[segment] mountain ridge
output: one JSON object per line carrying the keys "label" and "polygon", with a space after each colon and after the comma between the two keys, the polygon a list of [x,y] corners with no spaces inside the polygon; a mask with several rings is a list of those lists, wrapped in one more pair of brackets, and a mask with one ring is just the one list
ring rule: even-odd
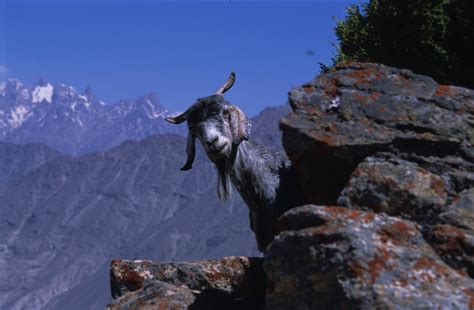
{"label": "mountain ridge", "polygon": [[152,92],[135,99],[121,100],[114,104],[108,104],[96,98],[88,86],[83,93],[77,91],[74,87],[63,84],[51,84],[41,79],[30,88],[26,87],[20,80],[10,79],[0,84],[0,141],[18,144],[31,143],[43,143],[69,155],[81,155],[89,152],[105,150],[118,145],[128,139],[140,140],[151,134],[168,132],[183,134],[185,130],[184,126],[172,126],[163,119],[170,112],[160,103],[157,94]]}

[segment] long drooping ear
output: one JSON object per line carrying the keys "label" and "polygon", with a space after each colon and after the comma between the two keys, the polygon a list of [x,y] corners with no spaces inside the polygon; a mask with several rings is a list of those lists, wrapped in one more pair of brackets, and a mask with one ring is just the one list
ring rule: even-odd
{"label": "long drooping ear", "polygon": [[248,140],[250,133],[250,124],[247,118],[243,112],[237,107],[232,105],[228,106],[230,117],[230,126],[233,137],[233,143],[237,145],[241,143],[244,140]]}
{"label": "long drooping ear", "polygon": [[181,169],[182,171],[186,171],[191,169],[194,161],[195,155],[195,137],[191,134],[193,133],[189,133],[188,135],[186,153],[187,151],[187,160],[185,164]]}
{"label": "long drooping ear", "polygon": [[172,117],[173,116],[165,117],[165,120],[173,124],[180,124],[184,122],[187,118],[187,116],[189,109],[184,112],[176,116]]}

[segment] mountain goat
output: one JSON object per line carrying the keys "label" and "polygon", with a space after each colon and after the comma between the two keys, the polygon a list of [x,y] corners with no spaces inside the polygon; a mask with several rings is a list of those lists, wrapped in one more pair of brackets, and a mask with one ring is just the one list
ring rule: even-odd
{"label": "mountain goat", "polygon": [[272,150],[262,145],[248,141],[251,126],[245,114],[237,107],[224,100],[223,94],[232,87],[235,81],[235,75],[233,71],[224,85],[213,95],[199,99],[183,113],[174,117],[166,117],[167,121],[173,124],[179,124],[187,120],[189,132],[187,142],[187,160],[181,170],[191,170],[195,155],[195,139],[198,138],[210,160],[215,164],[218,174],[218,196],[220,200],[226,200],[230,195],[230,181],[234,185],[249,208],[250,226],[255,235],[259,250],[263,252],[267,246],[274,238],[276,221],[281,214],[291,208],[306,203],[297,178],[285,153]]}

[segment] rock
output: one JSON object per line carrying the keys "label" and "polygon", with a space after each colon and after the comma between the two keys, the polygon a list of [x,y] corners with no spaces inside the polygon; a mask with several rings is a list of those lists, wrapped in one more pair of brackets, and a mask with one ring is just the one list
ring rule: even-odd
{"label": "rock", "polygon": [[415,163],[388,156],[370,156],[360,163],[351,175],[351,178],[338,199],[338,204],[351,208],[367,208],[379,212],[384,212],[391,215],[397,215],[404,214],[420,220],[424,218],[427,222],[434,218],[433,213],[439,213],[446,210],[445,206],[447,199],[446,185],[442,178],[429,172]]}
{"label": "rock", "polygon": [[474,91],[454,86],[439,85],[429,77],[414,74],[407,70],[398,69],[376,64],[358,63],[350,63],[339,66],[327,73],[321,75],[301,87],[293,88],[289,93],[289,101],[294,111],[279,123],[283,133],[283,145],[292,162],[299,174],[306,192],[314,204],[335,204],[338,198],[357,166],[366,158],[380,152],[389,152],[401,159],[413,162],[429,172],[442,178],[445,183],[449,202],[461,191],[474,186]]}
{"label": "rock", "polygon": [[[168,294],[176,295],[179,302],[178,307],[185,305],[191,305],[196,309],[215,309],[212,307],[231,309],[263,309],[265,289],[265,277],[263,273],[261,258],[236,257],[228,257],[218,260],[207,260],[191,262],[173,263],[160,263],[144,261],[114,260],[111,264],[111,279],[112,297],[115,299],[111,305],[139,304],[141,300],[148,302],[149,298],[156,303],[163,303],[170,307],[169,301]],[[193,298],[188,295],[191,291]]]}
{"label": "rock", "polygon": [[441,214],[441,217],[447,222],[455,226],[466,229],[474,230],[474,187],[462,192],[456,197],[455,202],[445,213]]}
{"label": "rock", "polygon": [[145,286],[135,291],[129,293],[115,300],[107,306],[107,310],[111,310],[148,309],[173,310],[188,309],[189,306],[193,304],[196,298],[191,290],[185,287],[180,287],[160,281],[157,281],[152,285]]}
{"label": "rock", "polygon": [[[336,204],[353,209],[371,210],[399,216],[416,222],[421,225],[420,230],[436,252],[452,267],[471,274],[473,257],[469,246],[459,240],[469,240],[474,230],[474,191],[468,189],[474,188],[474,91],[454,86],[439,85],[429,77],[414,74],[409,71],[368,63],[349,63],[338,66],[300,87],[293,88],[288,95],[293,112],[281,121],[280,126],[283,132],[283,145],[301,179],[304,189],[313,204]],[[466,237],[453,237],[454,230]]]}
{"label": "rock", "polygon": [[451,266],[468,273],[474,279],[474,188],[461,192],[455,200],[454,204],[448,207],[448,211],[442,213],[440,217],[446,223],[428,227],[424,233],[425,237],[439,255]]}
{"label": "rock", "polygon": [[426,240],[431,244],[434,249],[443,259],[447,263],[454,268],[462,271],[468,274],[474,279],[474,230],[468,230],[460,229],[454,226],[443,224],[438,224],[426,230],[425,235]]}
{"label": "rock", "polygon": [[474,305],[474,280],[444,263],[424,240],[415,223],[386,215],[338,207],[306,205],[289,211],[280,218],[278,227],[281,232],[267,250],[264,266],[268,278],[266,304],[267,309],[417,309],[472,309]]}

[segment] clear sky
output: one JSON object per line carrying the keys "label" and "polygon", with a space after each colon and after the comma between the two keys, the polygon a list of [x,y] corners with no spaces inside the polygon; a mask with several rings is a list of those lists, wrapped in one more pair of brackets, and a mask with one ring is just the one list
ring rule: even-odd
{"label": "clear sky", "polygon": [[280,105],[287,101],[287,90],[311,79],[319,72],[318,61],[329,63],[335,49],[330,42],[336,42],[333,17],[341,19],[345,14],[345,9],[351,1],[240,1],[236,0],[206,1],[138,1],[86,0],[82,1],[0,0],[0,79],[17,78],[29,86],[41,77],[52,83],[63,83],[71,85],[82,91],[87,85],[91,85],[94,95],[110,104],[120,99],[138,97],[152,90],[157,93],[162,104],[172,111],[182,111],[199,97],[210,95],[225,81],[230,71],[234,70],[237,75],[236,83],[226,96],[229,101],[242,107],[244,111],[253,116],[266,106]]}

